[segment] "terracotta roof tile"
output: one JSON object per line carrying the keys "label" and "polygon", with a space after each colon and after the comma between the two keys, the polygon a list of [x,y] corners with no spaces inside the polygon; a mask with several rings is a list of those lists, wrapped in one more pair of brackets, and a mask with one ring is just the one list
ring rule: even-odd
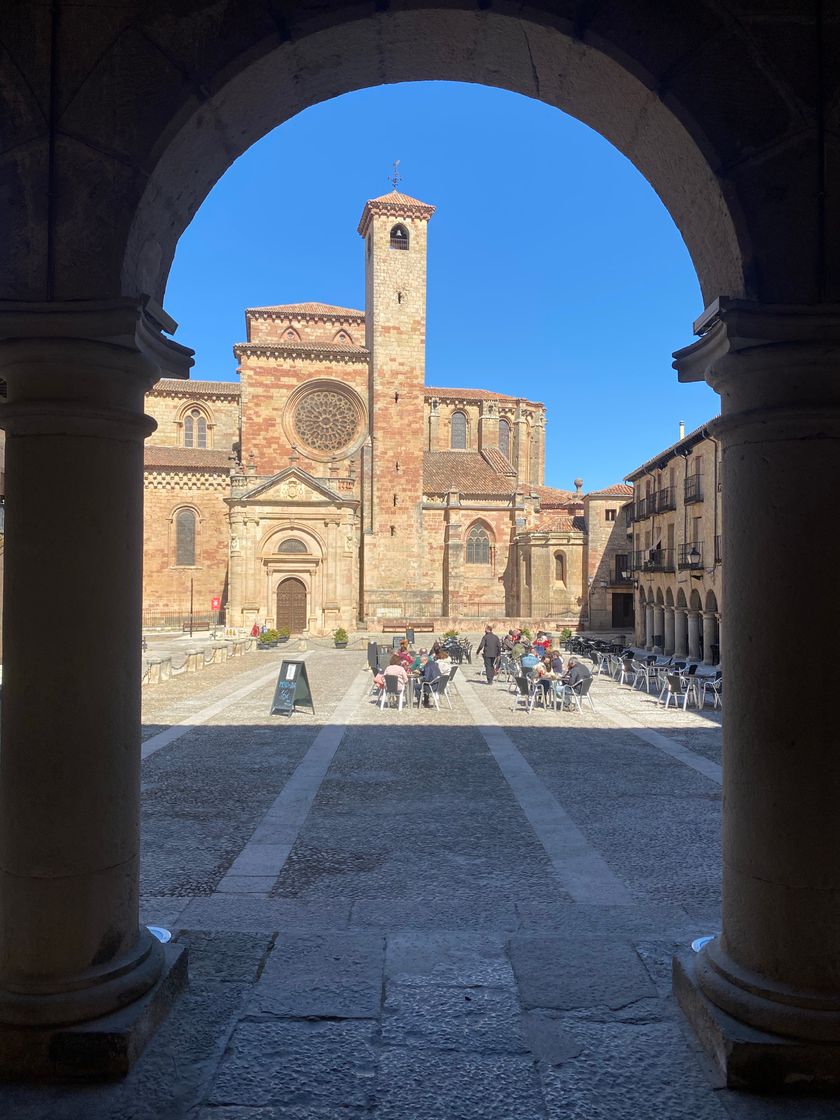
{"label": "terracotta roof tile", "polygon": [[626,484],[620,483],[597,491],[589,492],[586,497],[608,497],[612,496],[621,497],[630,497],[633,493],[633,487]]}
{"label": "terracotta roof tile", "polygon": [[550,513],[540,518],[532,527],[530,531],[539,532],[586,532],[585,518],[559,513]]}
{"label": "terracotta roof tile", "polygon": [[508,496],[514,492],[513,482],[494,471],[479,453],[463,451],[428,452],[424,452],[424,491],[428,493],[445,493],[453,489],[466,494],[499,495]]}
{"label": "terracotta roof tile", "polygon": [[516,477],[516,472],[509,460],[498,448],[484,448],[480,453],[491,468],[496,472],[504,476],[509,476]]}
{"label": "terracotta roof tile", "polygon": [[207,395],[239,397],[241,390],[239,383],[231,382],[200,380],[186,380],[166,378],[162,378],[153,386],[151,393],[163,392],[187,395]]}
{"label": "terracotta roof tile", "polygon": [[484,399],[519,402],[523,404],[540,408],[545,408],[544,403],[536,402],[526,398],[513,396],[488,390],[469,388],[455,388],[425,387],[424,392],[425,397],[475,399]]}
{"label": "terracotta roof tile", "polygon": [[532,486],[531,491],[539,497],[542,509],[562,508],[570,502],[578,500],[581,496],[577,495],[571,491],[544,486]]}
{"label": "terracotta roof tile", "polygon": [[305,302],[280,305],[272,305],[260,307],[253,307],[246,309],[246,315],[258,312],[268,312],[290,318],[301,318],[305,317],[331,319],[353,319],[364,320],[364,311],[316,302]]}
{"label": "terracotta roof tile", "polygon": [[229,451],[155,445],[146,443],[144,450],[144,463],[146,468],[167,467],[179,469],[191,469],[200,468],[212,470],[228,470],[231,464]]}
{"label": "terracotta roof tile", "polygon": [[414,217],[429,219],[435,213],[435,207],[405,194],[394,189],[393,191],[369,200],[365,204],[358,227],[358,231],[361,236],[366,236],[371,217],[375,214]]}

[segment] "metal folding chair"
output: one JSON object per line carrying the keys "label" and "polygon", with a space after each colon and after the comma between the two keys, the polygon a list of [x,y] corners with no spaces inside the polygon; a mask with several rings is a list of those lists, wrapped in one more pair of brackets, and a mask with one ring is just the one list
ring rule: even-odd
{"label": "metal folding chair", "polygon": [[387,700],[388,707],[393,707],[396,698],[398,710],[402,711],[404,702],[404,689],[399,689],[399,683],[396,677],[392,675],[384,675],[385,685],[381,692],[380,705],[380,710],[384,709]]}

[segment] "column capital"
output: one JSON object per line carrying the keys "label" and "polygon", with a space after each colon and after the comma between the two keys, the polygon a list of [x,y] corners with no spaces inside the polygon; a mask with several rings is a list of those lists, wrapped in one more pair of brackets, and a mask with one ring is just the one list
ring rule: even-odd
{"label": "column capital", "polygon": [[143,417],[144,395],[162,375],[186,379],[193,362],[193,351],[163,336],[178,325],[148,297],[119,298],[111,300],[38,303],[0,300],[0,374],[7,382],[7,399],[0,422],[9,433],[21,432],[94,434],[142,438],[154,428],[153,422]]}
{"label": "column capital", "polygon": [[674,366],[681,382],[704,380],[721,396],[721,417],[708,426],[711,436],[737,442],[746,439],[767,439],[837,438],[840,428],[840,304],[808,306],[784,305],[762,305],[751,301],[721,298],[711,305],[694,327],[701,335],[698,341],[674,354]]}
{"label": "column capital", "polygon": [[767,305],[748,300],[718,297],[693,324],[693,330],[699,337],[697,341],[674,352],[672,364],[681,382],[693,382],[705,380],[727,355],[778,345],[813,346],[817,352],[835,356],[840,346],[840,304],[806,305]]}

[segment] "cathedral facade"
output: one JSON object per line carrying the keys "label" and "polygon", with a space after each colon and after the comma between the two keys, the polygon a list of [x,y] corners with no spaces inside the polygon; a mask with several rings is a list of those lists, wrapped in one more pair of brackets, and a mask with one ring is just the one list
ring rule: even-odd
{"label": "cathedral facade", "polygon": [[144,604],[147,620],[185,613],[192,595],[197,613],[208,613],[218,599],[228,626],[285,625],[294,633],[326,634],[336,628],[377,630],[403,622],[429,622],[438,628],[486,620],[531,619],[550,627],[632,628],[632,592],[625,587],[627,536],[621,509],[633,491],[622,485],[592,494],[544,486],[546,409],[540,402],[485,390],[430,387],[425,384],[426,235],[435,208],[397,191],[365,203],[358,231],[363,241],[366,276],[365,311],[312,302],[247,309],[245,341],[234,346],[239,382],[161,380],[147,397],[147,411],[158,423],[146,446]]}

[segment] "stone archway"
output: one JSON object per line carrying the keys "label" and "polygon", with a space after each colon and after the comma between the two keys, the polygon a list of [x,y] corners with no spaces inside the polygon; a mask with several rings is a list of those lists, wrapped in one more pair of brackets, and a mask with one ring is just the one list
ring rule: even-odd
{"label": "stone archway", "polygon": [[[724,507],[727,694],[723,932],[690,969],[682,1000],[728,1055],[725,1023],[709,1026],[716,1007],[759,1029],[801,1039],[795,1047],[757,1047],[754,1065],[736,1074],[759,1085],[827,1076],[820,1045],[840,1040],[840,992],[835,969],[825,968],[825,929],[836,929],[840,870],[826,855],[840,848],[840,770],[823,751],[836,721],[829,682],[818,680],[805,713],[785,690],[760,688],[752,649],[774,664],[794,631],[806,647],[817,646],[840,620],[811,611],[785,589],[833,586],[833,482],[840,471],[840,312],[840,175],[835,153],[840,107],[834,88],[839,52],[822,5],[798,2],[752,13],[709,0],[670,8],[632,3],[516,6],[506,0],[459,9],[413,0],[395,10],[288,3],[281,9],[248,0],[138,5],[113,0],[101,25],[57,3],[16,6],[3,35],[12,62],[3,69],[4,178],[10,184],[1,329],[8,459],[5,640],[10,669],[4,681],[0,859],[4,933],[0,986],[4,1022],[22,1022],[31,1039],[35,1023],[92,1019],[160,986],[164,954],[139,927],[137,901],[140,600],[143,392],[163,373],[187,374],[191,354],[163,336],[175,327],[160,305],[177,240],[218,176],[260,135],[315,102],[367,85],[428,78],[490,83],[533,96],[573,114],[612,141],[653,184],[686,241],[708,308],[697,326],[701,341],[676,355],[681,379],[707,378],[723,397],[717,427],[729,489]],[[51,628],[73,632],[79,646],[98,649],[104,669],[92,682],[83,663],[41,680],[39,633]],[[56,536],[62,538],[65,578],[78,592],[63,605],[44,601]],[[75,759],[72,789],[58,781],[66,754]],[[773,555],[773,592],[755,578]],[[50,519],[27,517],[46,493]],[[677,644],[687,605],[677,599]],[[545,184],[543,204],[554,205],[559,197]],[[784,507],[784,537],[774,511]]]}

